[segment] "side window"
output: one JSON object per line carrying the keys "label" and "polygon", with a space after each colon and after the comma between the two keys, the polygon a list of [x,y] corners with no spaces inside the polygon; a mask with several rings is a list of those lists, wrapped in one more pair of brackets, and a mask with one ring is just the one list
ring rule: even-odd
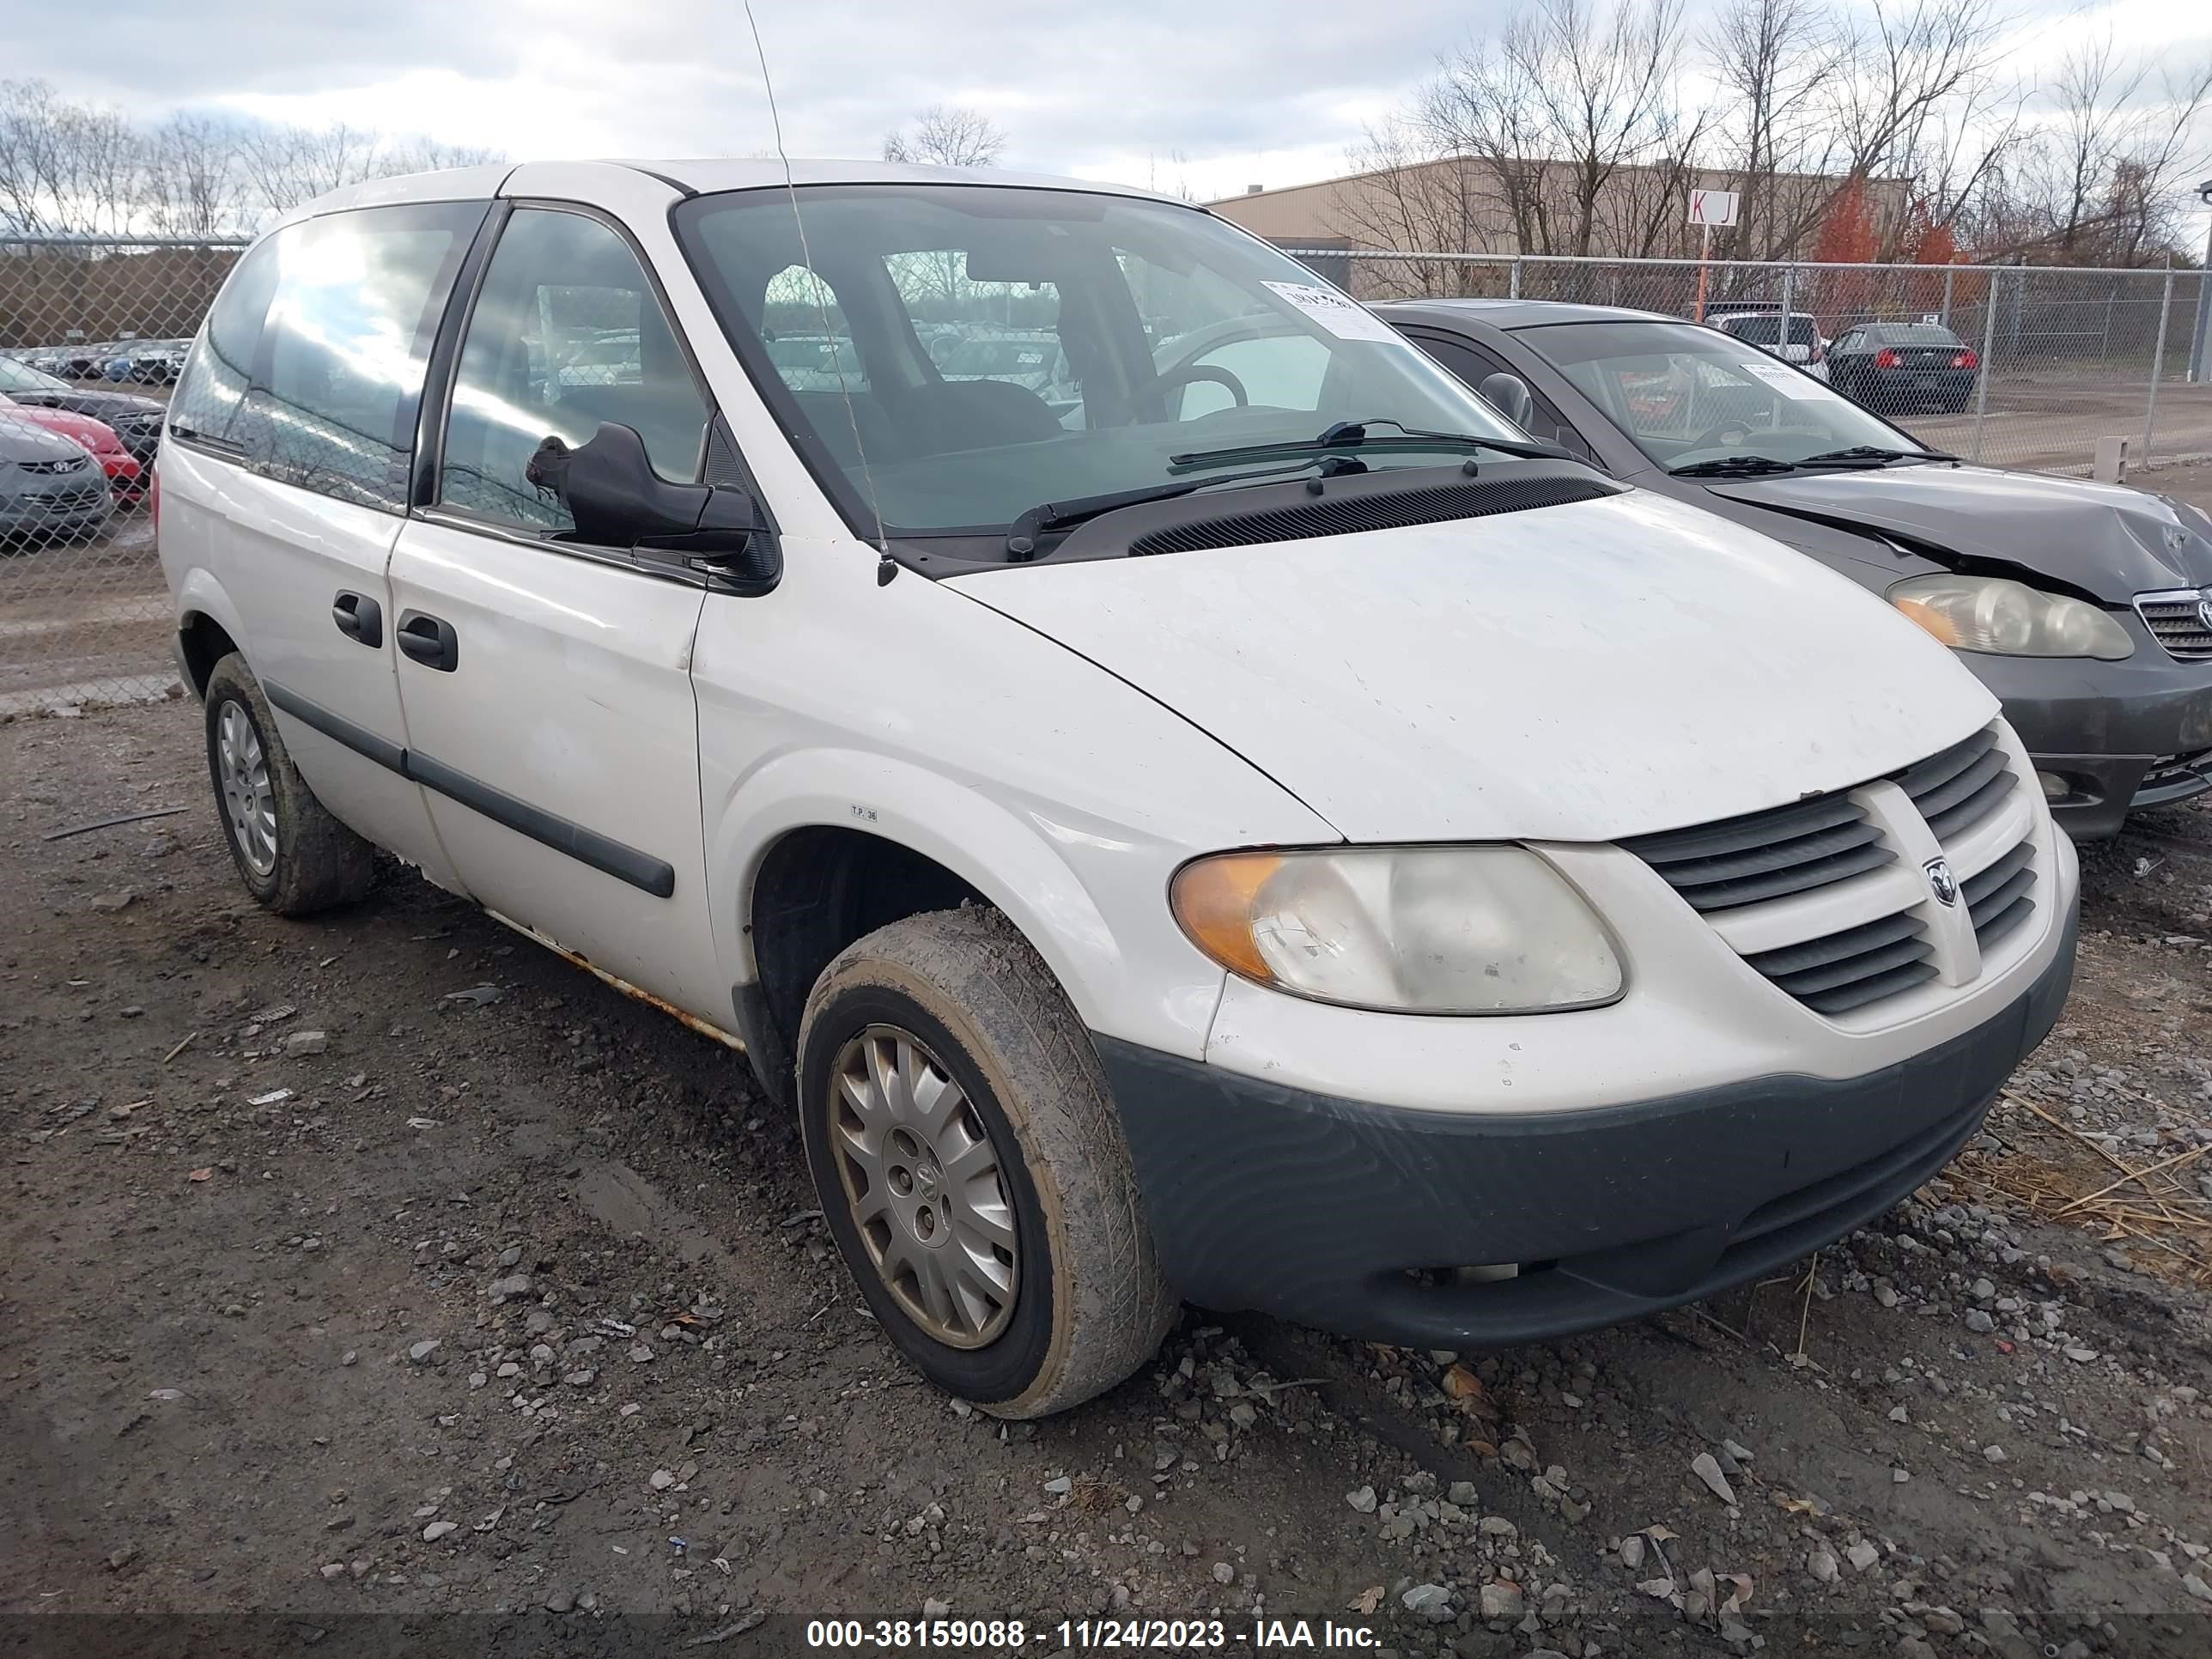
{"label": "side window", "polygon": [[[1423,335],[1416,337],[1419,347],[1473,391],[1492,374],[1518,374],[1490,351],[1462,339]],[[1530,391],[1534,407],[1532,435],[1547,441],[1559,444],[1586,458],[1591,456],[1589,447],[1551,401],[1531,386]]]}
{"label": "side window", "polygon": [[530,459],[548,435],[574,447],[590,441],[604,422],[638,430],[656,472],[672,482],[696,479],[709,410],[653,287],[627,242],[604,222],[580,213],[526,207],[514,211],[501,234],[467,325],[455,379],[440,477],[440,500],[448,507],[538,532],[558,532],[573,527],[567,511],[526,476]]}
{"label": "side window", "polygon": [[456,273],[486,210],[481,203],[400,205],[332,214],[289,227],[273,240],[277,262],[274,289],[258,343],[252,385],[229,436],[245,445],[249,464],[275,481],[391,512],[404,511],[416,425],[428,352]]}
{"label": "side window", "polygon": [[229,439],[239,409],[244,404],[266,313],[276,284],[282,239],[288,232],[264,240],[245,254],[228,276],[181,374],[171,401],[168,417],[171,426],[191,434],[221,441]]}

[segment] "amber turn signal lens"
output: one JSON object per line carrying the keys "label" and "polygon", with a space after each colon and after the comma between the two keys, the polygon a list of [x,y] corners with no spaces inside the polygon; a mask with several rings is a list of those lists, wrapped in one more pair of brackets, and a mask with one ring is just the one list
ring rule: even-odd
{"label": "amber turn signal lens", "polygon": [[1259,951],[1252,933],[1253,907],[1260,888],[1285,862],[1279,854],[1255,853],[1211,858],[1185,866],[1175,876],[1170,892],[1171,907],[1180,926],[1203,952],[1231,970],[1265,985],[1276,978]]}
{"label": "amber turn signal lens", "polygon": [[1900,598],[1894,601],[1899,611],[1945,646],[1955,648],[1960,645],[1962,637],[1957,626],[1948,617],[1922,601],[1908,598]]}

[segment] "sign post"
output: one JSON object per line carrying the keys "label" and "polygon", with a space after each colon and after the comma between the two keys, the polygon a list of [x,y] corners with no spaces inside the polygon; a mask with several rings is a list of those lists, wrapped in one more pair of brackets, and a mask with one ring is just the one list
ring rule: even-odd
{"label": "sign post", "polygon": [[1737,222],[1740,198],[1737,192],[1693,189],[1689,193],[1688,223],[1700,227],[1701,238],[1695,320],[1705,321],[1708,295],[1711,229],[1715,226],[1731,226]]}

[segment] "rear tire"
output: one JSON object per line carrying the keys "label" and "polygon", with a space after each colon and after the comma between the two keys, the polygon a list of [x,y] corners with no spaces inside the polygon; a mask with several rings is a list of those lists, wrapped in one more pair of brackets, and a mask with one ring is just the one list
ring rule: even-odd
{"label": "rear tire", "polygon": [[222,828],[241,879],[258,902],[279,915],[304,916],[357,900],[370,891],[378,873],[374,848],[332,816],[314,796],[290,759],[270,706],[241,654],[223,656],[210,673],[204,696],[207,756]]}
{"label": "rear tire", "polygon": [[877,1320],[908,1361],[938,1386],[1002,1418],[1035,1418],[1076,1406],[1122,1381],[1152,1357],[1179,1307],[1158,1265],[1122,1129],[1088,1033],[1042,961],[1001,913],[973,908],[905,918],[857,941],[824,970],[808,1000],[799,1041],[799,1111],[809,1164],[829,1226]]}

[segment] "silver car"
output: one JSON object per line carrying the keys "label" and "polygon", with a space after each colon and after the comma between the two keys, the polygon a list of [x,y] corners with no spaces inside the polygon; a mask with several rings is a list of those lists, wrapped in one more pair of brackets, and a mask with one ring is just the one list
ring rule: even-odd
{"label": "silver car", "polygon": [[86,535],[103,526],[112,508],[111,491],[102,468],[83,447],[29,421],[0,413],[0,544],[27,540],[35,543]]}

